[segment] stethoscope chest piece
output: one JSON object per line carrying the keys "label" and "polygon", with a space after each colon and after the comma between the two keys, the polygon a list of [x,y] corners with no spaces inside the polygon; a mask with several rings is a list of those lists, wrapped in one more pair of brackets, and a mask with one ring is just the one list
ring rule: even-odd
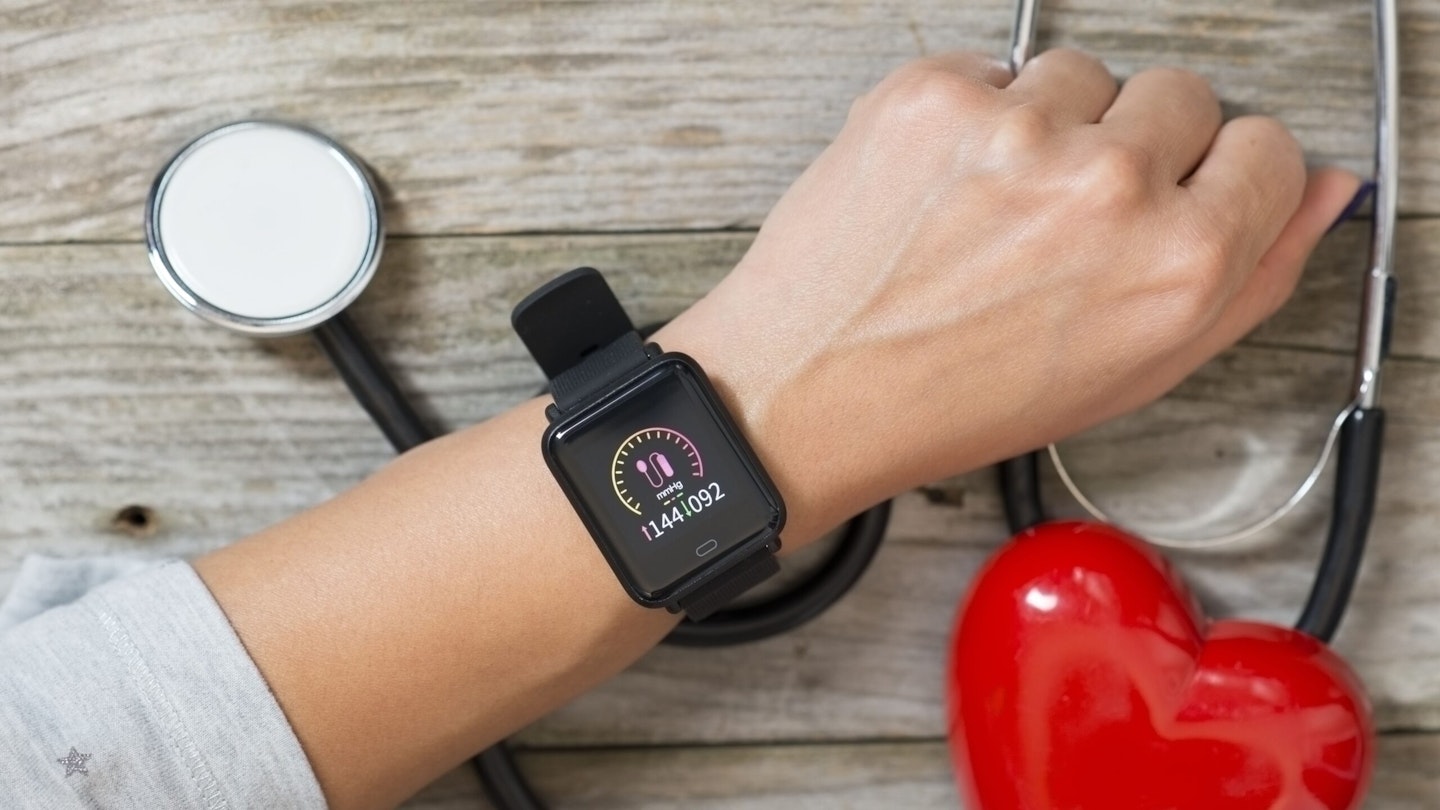
{"label": "stethoscope chest piece", "polygon": [[188,144],[165,166],[152,187],[146,209],[146,236],[151,262],[165,287],[190,311],[229,328],[257,335],[284,335],[306,331],[341,311],[361,293],[376,268],[384,239],[381,210],[375,186],[362,164],[339,145],[319,133],[293,125],[266,121],[243,121],[214,129]]}

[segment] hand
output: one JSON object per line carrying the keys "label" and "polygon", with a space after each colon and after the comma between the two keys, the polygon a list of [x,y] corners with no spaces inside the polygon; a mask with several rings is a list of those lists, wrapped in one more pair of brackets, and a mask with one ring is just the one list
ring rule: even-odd
{"label": "hand", "polygon": [[855,102],[842,132],[776,205],[742,263],[713,293],[677,321],[671,332],[720,379],[799,519],[806,506],[834,518],[914,486],[1041,446],[1151,402],[1276,310],[1290,296],[1310,251],[1358,190],[1358,177],[1332,168],[1307,176],[1299,145],[1277,120],[1249,115],[1223,124],[1220,105],[1205,79],[1177,69],[1147,69],[1120,87],[1099,60],[1079,52],[1055,49],[1036,58],[1014,79],[1001,65],[978,55],[956,54],[909,63]]}

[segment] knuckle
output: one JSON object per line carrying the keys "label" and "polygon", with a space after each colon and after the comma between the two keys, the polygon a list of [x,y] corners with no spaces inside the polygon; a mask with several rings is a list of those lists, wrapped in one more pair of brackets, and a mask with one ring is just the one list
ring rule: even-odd
{"label": "knuckle", "polygon": [[989,99],[992,89],[971,78],[939,66],[920,61],[905,65],[888,76],[875,90],[875,100],[882,109],[884,118],[891,124],[928,126],[952,123],[959,118],[970,113]]}
{"label": "knuckle", "polygon": [[1197,336],[1204,333],[1218,317],[1221,308],[1214,297],[1205,294],[1194,286],[1181,283],[1172,283],[1160,287],[1151,300],[1157,303],[1154,331],[1151,335],[1157,342],[1174,346],[1187,344]]}
{"label": "knuckle", "polygon": [[1076,186],[1087,207],[1101,214],[1128,216],[1147,205],[1155,185],[1155,157],[1143,145],[1122,141],[1108,141],[1091,150],[1077,174]]}
{"label": "knuckle", "polygon": [[996,117],[987,144],[986,151],[992,160],[1007,164],[1014,164],[1037,152],[1051,135],[1052,127],[1045,114],[1038,108],[1029,104],[1018,104],[1006,108]]}
{"label": "knuckle", "polygon": [[1224,238],[1208,230],[1190,236],[1180,254],[1182,258],[1177,274],[1195,295],[1207,301],[1217,298],[1223,293],[1225,280],[1228,276],[1233,254],[1232,248]]}
{"label": "knuckle", "polygon": [[1144,102],[1144,110],[1130,113],[1136,118],[1137,125],[1159,131],[1185,129],[1213,136],[1222,124],[1224,116],[1219,98],[1208,79],[1190,70],[1172,67],[1147,69],[1130,80],[1134,86],[1131,94],[1133,103]]}

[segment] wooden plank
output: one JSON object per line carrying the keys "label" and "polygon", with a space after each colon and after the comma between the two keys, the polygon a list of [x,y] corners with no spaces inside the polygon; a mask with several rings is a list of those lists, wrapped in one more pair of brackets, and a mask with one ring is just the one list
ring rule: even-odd
{"label": "wooden plank", "polygon": [[[151,277],[140,246],[125,244],[0,248],[9,295],[0,302],[0,571],[3,592],[24,552],[192,555],[225,543],[327,497],[386,461],[388,449],[305,338],[263,342],[230,335],[178,309]],[[826,618],[782,640],[721,652],[659,650],[628,674],[527,731],[526,740],[547,744],[934,737],[943,731],[939,701],[948,619],[970,574],[1005,535],[989,471],[981,471],[902,497],[887,549],[855,594]],[[450,427],[480,420],[531,393],[540,379],[506,325],[510,303],[555,270],[587,262],[614,269],[617,286],[642,321],[675,313],[713,284],[745,249],[744,235],[407,239],[392,241],[382,273],[355,312],[409,384]],[[1268,326],[1263,340],[1226,354],[1162,404],[1066,445],[1078,474],[1100,500],[1152,521],[1208,508],[1217,520],[1239,515],[1232,504],[1274,503],[1305,469],[1348,377],[1349,320],[1326,326],[1297,313]],[[1396,341],[1408,358],[1393,363],[1385,395],[1393,418],[1383,495],[1372,550],[1341,645],[1370,685],[1386,728],[1440,728],[1440,613],[1432,571],[1440,569],[1440,544],[1434,543],[1440,458],[1440,346],[1433,327],[1440,301],[1419,277]],[[1218,612],[1289,621],[1307,587],[1326,504],[1314,499],[1264,541],[1221,553],[1181,555],[1183,567]],[[1298,308],[1342,312],[1362,227],[1352,225],[1307,280]],[[1401,233],[1405,254],[1423,260],[1440,247],[1440,222],[1406,222]],[[152,508],[159,524],[152,534],[114,527],[115,513],[130,503]]]}
{"label": "wooden plank", "polygon": [[[0,589],[6,588],[20,553],[51,548],[73,554],[107,552],[195,553],[243,535],[330,496],[390,459],[391,453],[306,337],[263,342],[227,333],[181,310],[156,283],[140,245],[0,248],[7,295],[0,299],[0,481]],[[638,284],[650,287],[633,311],[641,321],[674,313],[692,301],[736,261],[745,241],[731,237],[688,244],[684,239],[391,240],[379,280],[357,306],[358,317],[377,335],[378,346],[446,427],[473,423],[535,393],[543,379],[507,326],[509,307],[550,273],[584,262],[636,269],[616,276],[628,298]],[[129,503],[147,505],[157,514],[160,530],[139,540],[112,528],[114,514]]]}
{"label": "wooden plank", "polygon": [[[905,808],[909,810],[952,810],[960,804],[944,743],[928,741],[904,744],[878,743],[827,745],[703,747],[522,752],[519,762],[552,808],[659,810],[680,806],[702,810],[741,808],[748,810],[870,810],[874,808]],[[1433,735],[1382,736],[1374,784],[1365,805],[1368,810],[1431,810],[1440,796],[1440,737]],[[405,805],[406,810],[470,810],[484,800],[472,771],[459,768]]]}
{"label": "wooden plank", "polygon": [[[306,0],[30,2],[6,0],[0,14],[0,243],[137,239],[142,201],[155,172],[183,143],[210,127],[245,117],[276,117],[309,123],[342,139],[373,165],[385,182],[394,233],[425,234],[754,227],[791,181],[840,128],[851,100],[904,60],[947,49],[1003,52],[1012,13],[1009,2],[910,1],[753,3],[667,2],[546,2],[426,0],[316,5]],[[1046,9],[1041,41],[1095,49],[1123,76],[1156,62],[1186,65],[1211,76],[1232,113],[1269,111],[1293,126],[1315,162],[1336,161],[1360,171],[1370,165],[1371,53],[1368,4],[1349,0],[1302,3],[1238,3],[1231,0],[1158,0],[1141,8],[1121,0],[1074,0]],[[1440,0],[1404,3],[1403,209],[1411,214],[1440,212],[1440,141],[1430,136],[1440,121]]]}

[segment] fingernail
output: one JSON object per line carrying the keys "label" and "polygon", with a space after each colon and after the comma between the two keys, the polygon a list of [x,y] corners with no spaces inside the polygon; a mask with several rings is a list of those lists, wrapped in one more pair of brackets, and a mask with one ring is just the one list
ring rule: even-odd
{"label": "fingernail", "polygon": [[1326,232],[1327,235],[1352,218],[1363,207],[1375,190],[1375,182],[1366,180],[1359,188],[1354,196]]}

